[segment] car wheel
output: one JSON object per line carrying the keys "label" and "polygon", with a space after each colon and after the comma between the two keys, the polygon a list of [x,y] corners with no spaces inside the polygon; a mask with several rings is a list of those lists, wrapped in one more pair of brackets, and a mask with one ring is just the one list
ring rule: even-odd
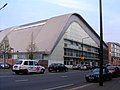
{"label": "car wheel", "polygon": [[86,79],[86,82],[90,82],[90,80],[88,79]]}
{"label": "car wheel", "polygon": [[19,72],[15,72],[15,74],[19,75],[20,73]]}
{"label": "car wheel", "polygon": [[29,74],[28,70],[25,70],[25,74]]}
{"label": "car wheel", "polygon": [[56,68],[56,72],[59,72],[61,70],[57,69]]}
{"label": "car wheel", "polygon": [[40,73],[43,74],[44,74],[45,70],[46,69],[41,69]]}
{"label": "car wheel", "polygon": [[51,72],[53,71],[49,70],[47,71]]}
{"label": "car wheel", "polygon": [[26,69],[22,71],[21,74],[29,74],[28,70]]}
{"label": "car wheel", "polygon": [[109,80],[112,80],[112,76],[109,76]]}
{"label": "car wheel", "polygon": [[69,71],[67,70],[69,69],[65,69],[65,72]]}

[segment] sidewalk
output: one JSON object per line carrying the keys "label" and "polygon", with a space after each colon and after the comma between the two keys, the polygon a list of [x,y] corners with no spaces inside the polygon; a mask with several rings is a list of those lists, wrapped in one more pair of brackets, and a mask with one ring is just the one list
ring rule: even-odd
{"label": "sidewalk", "polygon": [[114,78],[110,81],[105,82],[104,81],[103,86],[99,86],[99,83],[91,83],[83,87],[77,88],[73,90],[120,90],[120,78]]}
{"label": "sidewalk", "polygon": [[12,72],[12,70],[10,69],[0,69],[0,75],[5,74],[13,73]]}

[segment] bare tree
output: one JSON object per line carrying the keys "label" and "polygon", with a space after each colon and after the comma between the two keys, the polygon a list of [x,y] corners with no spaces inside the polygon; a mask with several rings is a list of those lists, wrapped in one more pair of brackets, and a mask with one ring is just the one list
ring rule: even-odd
{"label": "bare tree", "polygon": [[34,52],[36,52],[37,48],[35,44],[33,39],[34,39],[33,35],[33,31],[31,35],[31,39],[30,43],[27,48],[28,56],[29,59],[33,59],[34,55]]}

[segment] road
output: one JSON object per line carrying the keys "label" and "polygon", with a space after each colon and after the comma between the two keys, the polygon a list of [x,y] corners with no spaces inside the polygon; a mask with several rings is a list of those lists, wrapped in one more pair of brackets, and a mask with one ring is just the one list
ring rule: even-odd
{"label": "road", "polygon": [[50,73],[46,71],[45,74],[38,74],[22,75],[16,75],[12,72],[6,73],[8,72],[2,73],[0,75],[0,90],[67,90],[65,89],[69,90],[69,89],[84,85],[88,84],[87,83],[85,80],[84,76],[88,71],[71,70],[70,70],[67,72],[51,73]]}

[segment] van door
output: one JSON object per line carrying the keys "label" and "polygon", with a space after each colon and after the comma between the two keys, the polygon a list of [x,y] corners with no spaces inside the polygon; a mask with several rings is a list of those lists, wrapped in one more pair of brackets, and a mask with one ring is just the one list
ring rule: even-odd
{"label": "van door", "polygon": [[36,72],[35,69],[34,62],[33,61],[29,61],[29,67],[28,65],[29,71],[30,72]]}
{"label": "van door", "polygon": [[37,73],[40,73],[41,69],[41,68],[38,63],[39,62],[34,62],[35,66],[35,69]]}

